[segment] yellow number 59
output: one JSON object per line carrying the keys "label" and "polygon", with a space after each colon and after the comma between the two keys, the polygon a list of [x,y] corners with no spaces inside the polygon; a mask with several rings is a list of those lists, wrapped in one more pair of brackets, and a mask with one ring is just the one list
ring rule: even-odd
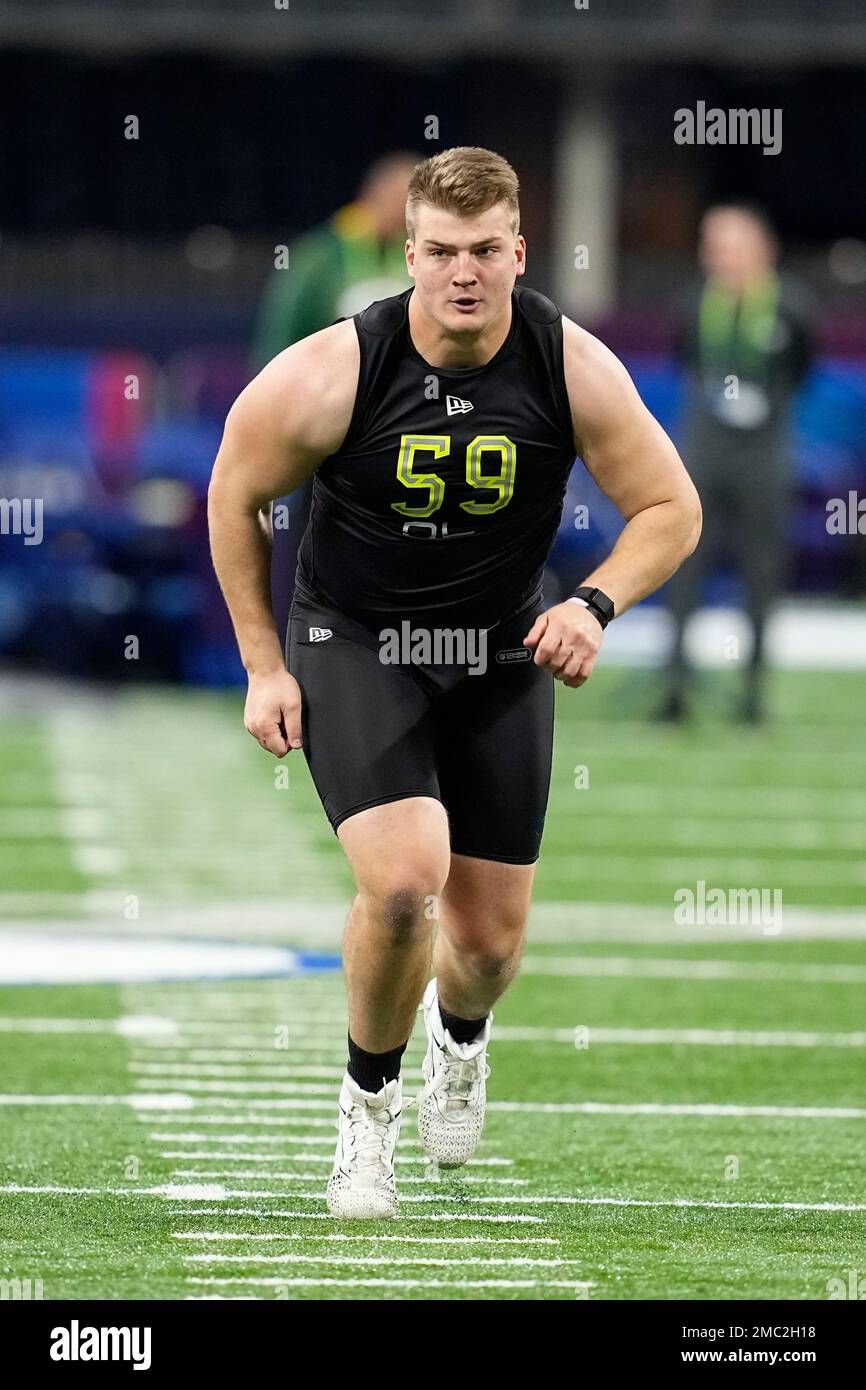
{"label": "yellow number 59", "polygon": [[[474,488],[494,491],[496,495],[491,501],[473,500],[460,503],[461,508],[474,515],[491,514],[506,506],[513,496],[516,465],[516,446],[507,436],[488,436],[478,435],[469,443],[466,453],[466,482]],[[445,458],[450,452],[450,436],[402,435],[397,467],[397,478],[406,488],[427,489],[428,497],[425,505],[412,506],[405,502],[390,503],[393,509],[406,516],[418,518],[428,517],[443,505],[445,482],[436,472],[414,472],[415,454],[420,451],[430,451],[435,459]],[[499,470],[493,473],[483,473],[482,456],[486,451],[499,455]]]}

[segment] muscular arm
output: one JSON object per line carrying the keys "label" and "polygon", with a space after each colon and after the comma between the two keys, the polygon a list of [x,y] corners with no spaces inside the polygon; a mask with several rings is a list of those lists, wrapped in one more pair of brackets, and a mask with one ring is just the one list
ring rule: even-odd
{"label": "muscular arm", "polygon": [[274,498],[292,493],[340,445],[348,428],[358,377],[359,354],[355,326],[350,320],[317,333],[280,353],[243,391],[228,414],[223,439],[215,462],[208,494],[208,522],[213,563],[231,616],[241,656],[251,682],[247,706],[247,726],[264,745],[279,755],[300,744],[299,697],[292,711],[292,730],[286,730],[286,694],[298,695],[285,669],[281,644],[272,615],[270,595],[271,520],[269,507]]}
{"label": "muscular arm", "polygon": [[[576,447],[596,484],[615,505],[627,522],[610,555],[581,582],[601,589],[613,600],[617,616],[663,584],[695,548],[702,528],[699,497],[670,439],[645,407],[623,365],[602,343],[564,318],[564,362]],[[565,602],[543,614],[525,640],[536,647],[535,660],[570,685],[580,685],[589,677],[603,634],[596,619],[576,603]]]}
{"label": "muscular arm", "polygon": [[625,368],[607,348],[573,324],[565,321],[565,366],[577,449],[593,479],[627,521],[609,557],[582,582],[600,588],[613,599],[617,615],[660,587],[695,548],[701,531],[701,510],[697,492],[671,440],[643,404]]}

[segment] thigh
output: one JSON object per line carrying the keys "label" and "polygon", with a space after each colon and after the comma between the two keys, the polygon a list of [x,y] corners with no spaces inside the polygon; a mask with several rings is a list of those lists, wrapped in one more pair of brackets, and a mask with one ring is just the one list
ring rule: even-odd
{"label": "thigh", "polygon": [[521,645],[534,620],[534,611],[514,625],[488,633],[487,668],[483,675],[465,677],[449,699],[438,707],[438,769],[441,794],[449,814],[453,854],[527,866],[538,858],[549,792],[553,733],[554,685],[551,675],[534,664]]}
{"label": "thigh", "polygon": [[302,700],[302,738],[305,757],[322,804],[335,832],[348,817],[366,809],[413,796],[439,799],[430,700],[405,669],[380,662],[377,638],[333,609],[295,601],[289,623],[288,667],[300,685]]}
{"label": "thigh", "polygon": [[411,797],[359,811],[346,817],[339,826],[338,837],[348,860],[360,893],[381,900],[415,902],[429,897],[425,913],[431,923],[436,920],[436,899],[441,892],[450,868],[449,828],[445,809],[440,801],[431,798]]}

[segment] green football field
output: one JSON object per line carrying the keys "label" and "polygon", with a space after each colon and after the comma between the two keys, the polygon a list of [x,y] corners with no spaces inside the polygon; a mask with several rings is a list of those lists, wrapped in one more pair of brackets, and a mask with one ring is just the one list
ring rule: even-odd
{"label": "green football field", "polygon": [[[645,720],[659,692],[647,671],[601,668],[582,691],[558,690],[556,753],[549,815],[522,975],[495,1010],[487,1125],[474,1161],[450,1175],[424,1166],[410,1104],[397,1153],[401,1214],[391,1223],[335,1223],[324,1208],[345,1035],[342,978],[333,963],[351,883],[301,759],[277,765],[241,729],[241,696],[138,689],[121,694],[21,687],[5,696],[0,736],[0,1057],[0,1280],[29,1281],[45,1298],[514,1299],[824,1299],[866,1277],[866,910],[866,736],[862,674],[775,672],[770,689],[771,722],[760,730],[729,722],[737,687],[716,675],[704,676],[696,720],[684,729]],[[782,914],[758,924],[676,922],[675,894],[710,889],[762,890]],[[422,1038],[418,1028],[406,1056],[404,1097],[419,1088]]]}

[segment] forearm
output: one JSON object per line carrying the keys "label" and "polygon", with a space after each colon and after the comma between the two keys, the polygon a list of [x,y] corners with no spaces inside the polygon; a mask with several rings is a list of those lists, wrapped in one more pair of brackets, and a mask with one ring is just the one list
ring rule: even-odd
{"label": "forearm", "polygon": [[272,614],[270,589],[271,541],[261,512],[249,509],[228,498],[219,490],[212,487],[208,500],[208,515],[211,551],[214,566],[232,621],[242,661],[248,674],[267,674],[284,668],[283,652]]}
{"label": "forearm", "polygon": [[608,558],[581,582],[600,589],[613,600],[617,616],[660,587],[694,550],[701,532],[700,508],[695,500],[661,502],[637,513],[627,522]]}

